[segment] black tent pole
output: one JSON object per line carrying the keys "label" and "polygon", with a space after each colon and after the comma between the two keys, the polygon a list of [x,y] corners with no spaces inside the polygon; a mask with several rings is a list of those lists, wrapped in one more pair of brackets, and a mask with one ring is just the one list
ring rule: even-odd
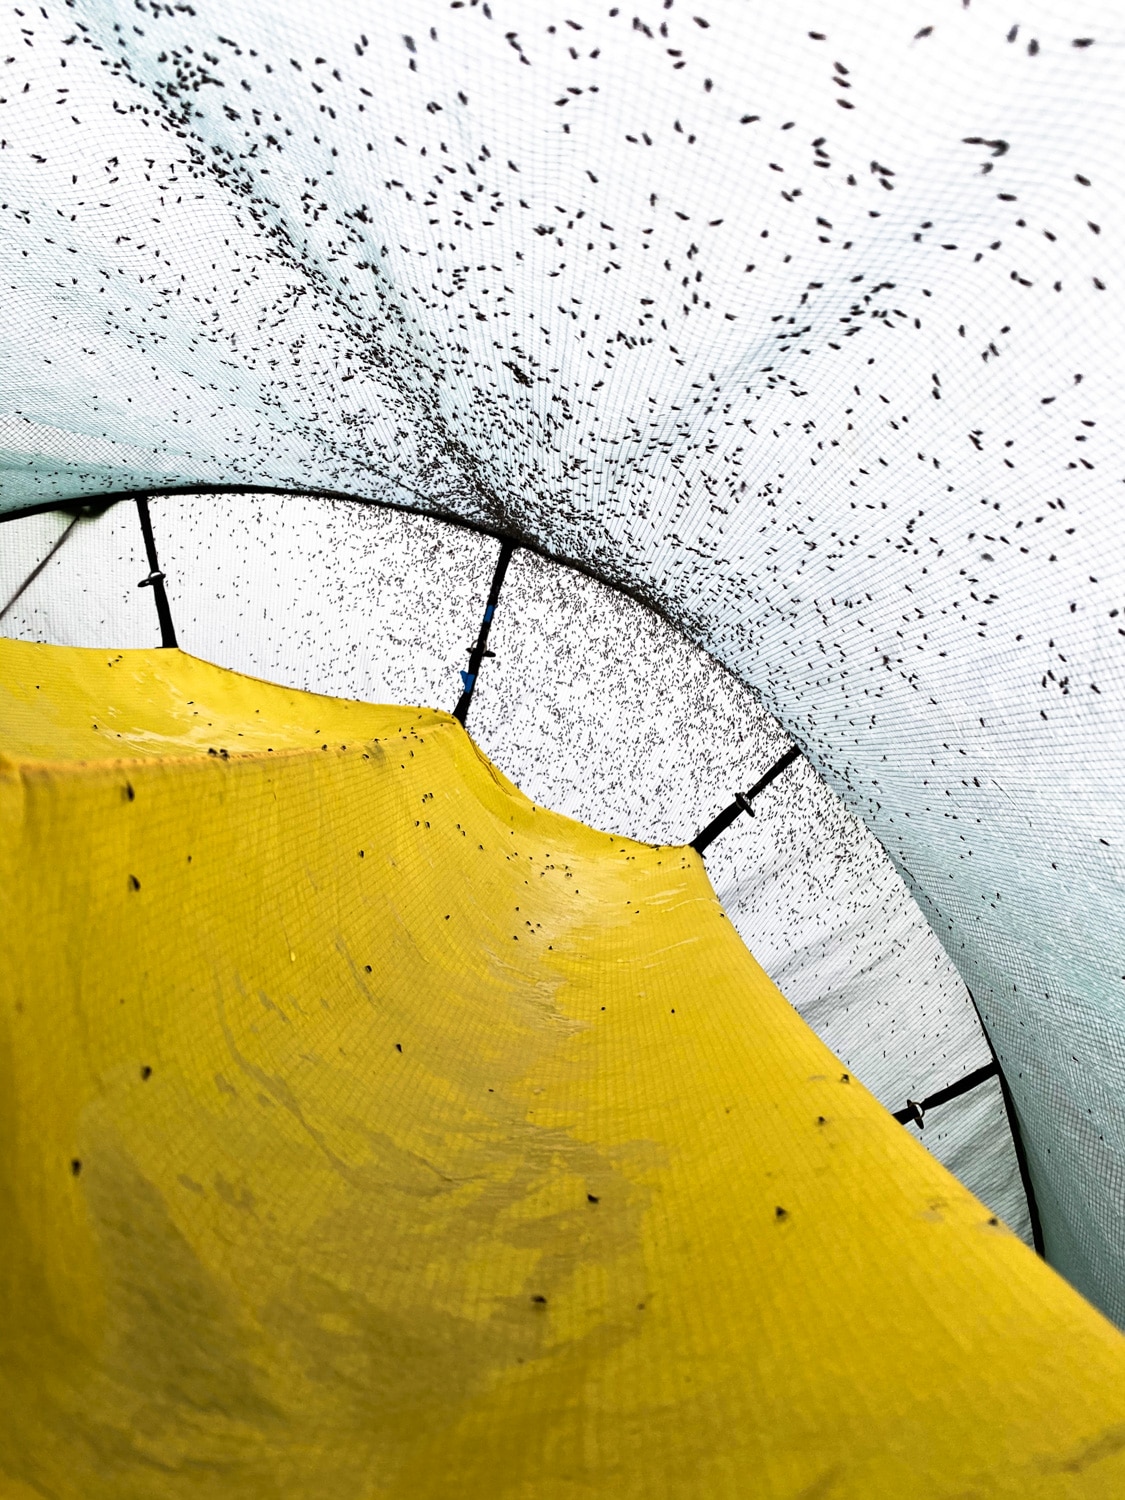
{"label": "black tent pole", "polygon": [[35,566],[0,610],[0,621],[4,618],[59,551],[78,523],[79,517],[75,515],[39,563]]}
{"label": "black tent pole", "polygon": [[801,756],[801,751],[794,746],[776,762],[748,792],[738,794],[733,802],[692,839],[690,847],[701,853],[744,812],[753,817],[752,803],[755,797]]}
{"label": "black tent pole", "polygon": [[473,692],[483,660],[494,654],[486,649],[492,622],[509,562],[515,549],[515,544],[504,539],[500,549],[486,607],[475,646],[470,650],[468,670],[461,673],[463,691],[452,714],[464,726]]}
{"label": "black tent pole", "polygon": [[138,587],[152,587],[160,627],[162,648],[176,648],[177,641],[165,585],[164,575],[159,566],[149,510],[148,496],[137,496],[136,502],[146,549],[149,571],[148,576],[140,581]]}

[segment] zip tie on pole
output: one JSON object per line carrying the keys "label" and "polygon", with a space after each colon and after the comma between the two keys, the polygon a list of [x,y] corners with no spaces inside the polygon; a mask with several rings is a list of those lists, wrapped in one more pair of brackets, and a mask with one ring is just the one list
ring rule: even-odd
{"label": "zip tie on pole", "polygon": [[792,747],[762,777],[749,791],[739,793],[731,804],[726,808],[691,841],[690,847],[701,853],[744,812],[754,817],[752,804],[755,797],[801,756],[802,752],[796,747]]}
{"label": "zip tie on pole", "polygon": [[460,674],[463,685],[463,690],[452,715],[464,726],[470,703],[483,660],[496,654],[487,649],[488,638],[509,562],[515,549],[514,542],[503,540],[501,546],[485,610],[475,646],[470,650],[468,669]]}
{"label": "zip tie on pole", "polygon": [[136,502],[146,549],[150,573],[136,585],[140,588],[152,587],[160,627],[162,648],[174,648],[178,646],[165,585],[165,574],[160,570],[152,527],[147,496],[137,496]]}

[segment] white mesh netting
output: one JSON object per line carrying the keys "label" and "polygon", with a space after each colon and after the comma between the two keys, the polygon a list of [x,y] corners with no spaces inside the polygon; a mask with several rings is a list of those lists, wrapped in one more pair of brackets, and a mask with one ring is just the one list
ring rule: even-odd
{"label": "white mesh netting", "polygon": [[[214,483],[334,491],[478,520],[635,592],[748,685],[895,862],[980,1006],[1022,1120],[1049,1258],[1118,1320],[1125,1318],[1125,1047],[1117,914],[1125,828],[1117,777],[1122,687],[1121,450],[1111,405],[1121,379],[1121,211],[1113,183],[1121,124],[1121,18],[1115,6],[1025,7],[1017,17],[984,3],[747,6],[411,4],[402,7],[77,4],[9,9],[0,96],[4,287],[1,504],[9,513],[84,495]],[[327,547],[309,569],[330,581],[335,562]],[[798,1000],[800,959],[784,983]]]}

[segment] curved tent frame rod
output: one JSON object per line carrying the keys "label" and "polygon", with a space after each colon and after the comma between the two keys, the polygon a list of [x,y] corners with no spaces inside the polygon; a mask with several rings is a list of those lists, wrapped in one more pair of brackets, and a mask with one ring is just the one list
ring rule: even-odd
{"label": "curved tent frame rod", "polygon": [[1041,1221],[1016,1110],[1008,1084],[982,1020],[981,1028],[992,1054],[992,1061],[922,1100],[908,1099],[902,1109],[893,1112],[893,1119],[904,1125],[914,1122],[920,1130],[924,1128],[924,1115],[929,1110],[950,1102],[995,1077],[1000,1087],[1022,1186],[1026,1199],[1034,1251],[1039,1257],[1046,1259]]}
{"label": "curved tent frame rod", "polygon": [[[1044,1235],[1021,1129],[1013,1097],[1005,1075],[997,1059],[996,1074],[1004,1101],[1014,1150],[1027,1203],[1034,1251],[1041,1258],[1046,1260]],[[991,1039],[982,1022],[982,1029],[991,1049]],[[996,1056],[993,1048],[994,1061]]]}
{"label": "curved tent frame rod", "polygon": [[[162,572],[158,564],[148,507],[149,500],[194,495],[253,495],[297,497],[339,501],[425,517],[499,541],[501,548],[476,646],[470,652],[469,672],[461,672],[464,689],[453,714],[464,725],[481,662],[488,656],[487,640],[499,594],[513,552],[520,547],[560,566],[570,568],[628,596],[665,620],[664,612],[636,592],[602,579],[581,564],[559,557],[532,540],[511,535],[459,515],[433,507],[374,499],[340,491],[312,488],[285,489],[274,486],[204,483],[125,491],[26,507],[0,515],[0,522],[59,511],[72,514],[74,519],[0,613],[5,614],[55,555],[80,518],[98,516],[113,505],[129,500],[137,502],[151,572],[138,586],[153,586],[164,646],[177,645]],[[968,991],[993,1061],[920,1101],[908,1100],[905,1108],[891,1113],[902,1124],[913,1120],[921,1127],[925,1110],[953,1100],[995,1076],[999,1084],[1027,1206],[1035,1253],[1045,1259],[1043,1232],[1021,1130],[1013,1098],[990,1035],[974,996]],[[753,817],[752,800],[804,753],[796,745],[786,752],[749,791],[742,793],[690,842],[699,854],[744,812]]]}
{"label": "curved tent frame rod", "polygon": [[[1025,1148],[1013,1098],[990,1036],[974,997],[968,991],[991,1057],[990,1062],[921,1100],[908,1099],[903,1108],[891,1113],[900,1124],[914,1123],[923,1130],[925,1112],[962,1096],[994,1077],[998,1079],[1022,1185],[1027,1203],[1033,1246],[1039,1257],[1046,1258],[1042,1228]],[[691,847],[700,854],[744,812],[753,817],[753,799],[802,756],[799,748],[793,746],[769,769],[749,791],[737,794],[733,802],[721,812],[692,840]]]}
{"label": "curved tent frame rod", "polygon": [[1032,1181],[1029,1163],[1015,1102],[998,1055],[978,1004],[971,990],[966,987],[992,1057],[992,1061],[1002,1094],[1019,1171],[1027,1202],[1034,1249],[1041,1258],[1046,1259],[1042,1225]]}

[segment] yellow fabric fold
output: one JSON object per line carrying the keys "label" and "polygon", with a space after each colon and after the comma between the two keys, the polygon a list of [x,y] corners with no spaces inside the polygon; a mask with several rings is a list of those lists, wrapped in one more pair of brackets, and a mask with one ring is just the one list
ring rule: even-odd
{"label": "yellow fabric fold", "polygon": [[1125,1340],[902,1131],[805,1026],[737,938],[691,849],[638,845],[536,807],[488,762],[449,714],[328,699],[256,682],[169,650],[111,652],[0,642],[0,1495],[90,1500],[353,1500],[818,1497],[1119,1496],[1125,1492]]}

